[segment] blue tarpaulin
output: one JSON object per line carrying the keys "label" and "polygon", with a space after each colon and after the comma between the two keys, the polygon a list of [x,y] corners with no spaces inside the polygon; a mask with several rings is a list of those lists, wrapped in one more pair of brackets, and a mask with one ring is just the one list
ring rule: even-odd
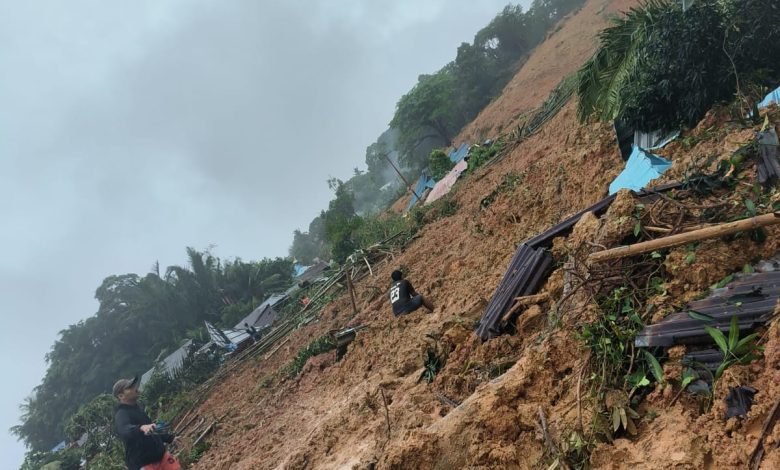
{"label": "blue tarpaulin", "polygon": [[759,109],[767,107],[771,104],[780,104],[780,87],[779,87],[773,91],[766,96],[763,101],[758,104]]}
{"label": "blue tarpaulin", "polygon": [[55,453],[65,449],[67,446],[67,445],[66,441],[63,440],[54,447],[51,450],[51,452]]}
{"label": "blue tarpaulin", "polygon": [[300,264],[295,264],[294,267],[294,277],[298,277],[304,273],[310,266],[304,266]]}
{"label": "blue tarpaulin", "polygon": [[411,209],[418,201],[417,195],[424,198],[424,194],[427,189],[432,189],[435,185],[436,182],[426,174],[422,173],[416,184],[412,198],[407,208],[407,211]]}
{"label": "blue tarpaulin", "polygon": [[456,150],[452,150],[448,155],[448,156],[453,163],[457,163],[467,156],[469,149],[469,145],[463,142]]}
{"label": "blue tarpaulin", "polygon": [[643,188],[651,181],[662,175],[667,169],[671,167],[672,162],[661,157],[647,152],[638,146],[634,145],[630,156],[623,171],[618,176],[609,186],[609,193],[613,194],[622,189],[630,189],[634,191],[639,191]]}

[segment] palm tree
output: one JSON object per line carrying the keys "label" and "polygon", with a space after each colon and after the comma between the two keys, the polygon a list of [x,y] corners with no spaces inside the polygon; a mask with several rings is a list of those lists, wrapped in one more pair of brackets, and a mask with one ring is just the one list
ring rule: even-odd
{"label": "palm tree", "polygon": [[647,43],[653,26],[658,16],[673,7],[669,2],[662,0],[647,0],[644,4],[630,9],[624,17],[615,19],[613,26],[604,30],[599,34],[600,46],[596,53],[579,69],[577,89],[579,97],[578,116],[582,122],[594,115],[600,120],[609,121],[616,119],[620,115],[623,105],[621,92],[636,73],[640,64],[641,51]]}

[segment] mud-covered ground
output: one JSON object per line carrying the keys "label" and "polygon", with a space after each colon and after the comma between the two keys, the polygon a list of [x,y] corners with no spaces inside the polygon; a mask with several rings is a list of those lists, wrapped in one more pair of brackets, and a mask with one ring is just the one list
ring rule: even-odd
{"label": "mud-covered ground", "polygon": [[[577,123],[575,103],[571,101],[543,130],[515,148],[499,162],[481,169],[456,185],[453,200],[459,205],[456,214],[427,224],[405,250],[355,285],[359,313],[354,317],[348,298],[341,297],[325,308],[319,320],[292,333],[279,349],[248,362],[218,385],[196,413],[220,422],[208,440],[210,447],[192,469],[351,468],[446,469],[459,468],[547,468],[555,458],[551,445],[564,453],[571,451],[573,431],[591,429],[593,400],[587,366],[588,352],[577,335],[578,327],[596,314],[585,296],[575,296],[559,310],[554,308],[566,290],[563,266],[558,265],[541,291],[550,299],[527,309],[517,322],[517,333],[481,343],[472,332],[514,253],[517,244],[606,196],[608,185],[623,168],[610,125]],[[780,387],[780,332],[775,324],[763,331],[764,358],[750,365],[732,367],[718,384],[712,408],[702,413],[700,403],[685,393],[673,404],[675,364],[672,359],[664,366],[672,385],[652,391],[640,404],[636,436],[619,435],[614,442],[594,443],[589,461],[594,468],[743,468]],[[497,129],[501,121],[512,124],[518,109],[538,106],[563,75],[574,70],[593,49],[595,32],[606,24],[605,15],[635,2],[590,0],[539,48],[507,89],[464,135],[471,136],[475,129]],[[664,262],[667,275],[665,298],[657,298],[659,317],[704,292],[708,286],[745,265],[776,254],[778,229],[769,229],[769,239],[761,245],[744,238],[701,242],[691,263],[684,248],[671,249]],[[714,115],[662,153],[675,162],[665,180],[679,179],[701,157],[727,158],[753,136],[755,130]],[[552,251],[561,264],[569,253],[587,252],[600,244],[613,247],[632,232],[637,200],[623,192],[608,213],[600,218],[586,215],[567,239],[558,239]],[[366,325],[338,363],[333,352],[311,358],[300,375],[292,379],[280,371],[306,345],[330,329]],[[431,298],[437,308],[430,315],[420,311],[399,319],[392,317],[385,294],[391,270],[402,266],[417,289]],[[722,399],[729,385],[748,384],[760,390],[746,420],[723,420]],[[428,348],[447,356],[446,364],[430,384],[420,380]],[[780,452],[772,449],[780,439],[780,425],[764,442],[769,451],[761,468],[778,468]],[[542,70],[550,69],[545,89],[529,95],[517,90],[534,90]],[[749,191],[753,180],[749,169],[736,189]],[[541,425],[540,412],[546,420],[546,434]],[[780,123],[776,110],[771,122]],[[516,104],[520,92],[526,101]]]}

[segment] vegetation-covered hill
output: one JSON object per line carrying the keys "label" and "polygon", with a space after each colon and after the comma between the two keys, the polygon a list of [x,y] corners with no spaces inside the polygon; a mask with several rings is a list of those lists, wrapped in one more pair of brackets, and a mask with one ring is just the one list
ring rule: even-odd
{"label": "vegetation-covered hill", "polygon": [[[317,220],[316,250],[303,243],[315,230],[295,235],[310,256],[328,252],[342,261],[361,248],[402,230],[408,235],[403,246],[380,245],[386,257],[354,283],[353,297],[345,287],[320,312],[313,308],[298,329],[248,359],[229,364],[214,382],[181,396],[192,403],[177,419],[185,436],[177,451],[196,468],[252,469],[273,468],[745,468],[758,441],[764,443],[763,468],[776,468],[780,458],[770,412],[779,392],[780,330],[776,322],[767,322],[747,344],[765,348],[758,359],[735,352],[703,394],[690,394],[691,373],[681,362],[686,347],[640,351],[633,342],[637,332],[709,293],[709,289],[775,255],[780,245],[778,226],[734,236],[699,241],[597,266],[585,261],[595,251],[778,210],[780,202],[775,185],[756,185],[757,132],[780,125],[780,112],[774,106],[747,120],[744,113],[769,85],[780,83],[778,70],[755,59],[761,49],[772,50],[780,21],[780,6],[757,0],[697,0],[684,12],[679,2],[647,2],[626,16],[611,16],[638,3],[625,0],[590,0],[554,28],[487,108],[461,131],[463,136],[499,138],[497,157],[470,171],[445,201],[410,212],[409,217],[360,215],[350,182],[332,181],[336,197]],[[642,199],[622,190],[604,215],[584,214],[571,233],[556,238],[549,249],[554,268],[539,290],[542,296],[507,320],[501,336],[483,343],[473,334],[518,245],[606,196],[608,185],[623,168],[611,120],[619,117],[642,129],[642,122],[630,118],[640,111],[662,129],[683,126],[681,137],[662,151],[674,164],[661,181],[704,181],[661,196]],[[402,268],[420,292],[432,297],[435,311],[393,318],[384,292],[392,270]],[[533,133],[519,132],[557,84],[577,83],[577,94]],[[757,388],[756,402],[744,418],[724,419],[723,398],[738,384]],[[423,79],[404,99],[453,86],[449,70]],[[327,332],[361,326],[343,356],[334,351]],[[697,74],[705,53],[715,57],[704,65],[721,74],[715,82]],[[408,143],[398,125],[382,142]],[[457,132],[437,128],[428,124],[444,143]],[[681,93],[698,104],[679,111]],[[716,44],[722,48],[690,50],[691,44]],[[360,251],[346,265],[363,264]],[[736,343],[745,334],[725,331]],[[539,9],[554,2],[534,2]]]}

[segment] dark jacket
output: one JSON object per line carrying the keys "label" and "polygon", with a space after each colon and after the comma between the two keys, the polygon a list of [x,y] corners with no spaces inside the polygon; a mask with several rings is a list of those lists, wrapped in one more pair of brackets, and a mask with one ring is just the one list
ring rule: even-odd
{"label": "dark jacket", "polygon": [[137,470],[146,465],[159,462],[163,457],[166,450],[164,444],[173,441],[173,436],[169,434],[153,434],[145,435],[140,429],[141,425],[153,423],[139,404],[131,405],[120,403],[117,408],[114,420],[116,431],[125,446],[125,460],[129,470]]}

